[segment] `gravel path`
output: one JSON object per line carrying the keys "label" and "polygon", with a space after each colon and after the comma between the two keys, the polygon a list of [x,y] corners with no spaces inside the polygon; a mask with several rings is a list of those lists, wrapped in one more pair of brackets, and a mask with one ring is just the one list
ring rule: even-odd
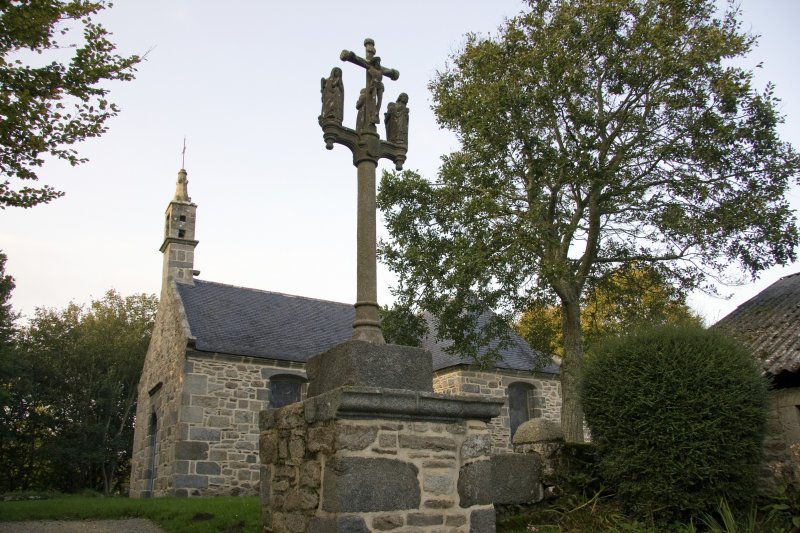
{"label": "gravel path", "polygon": [[0,522],[0,533],[163,533],[163,530],[147,519],[125,519],[120,520],[72,521],[35,521],[13,522]]}

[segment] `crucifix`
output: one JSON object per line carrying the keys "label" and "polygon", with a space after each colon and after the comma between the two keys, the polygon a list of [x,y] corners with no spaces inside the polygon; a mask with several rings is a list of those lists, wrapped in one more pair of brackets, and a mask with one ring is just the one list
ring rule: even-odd
{"label": "crucifix", "polygon": [[354,164],[357,168],[358,192],[357,219],[357,293],[355,307],[356,311],[352,338],[380,344],[384,343],[377,300],[376,213],[376,169],[379,159],[386,158],[393,162],[397,170],[401,170],[406,159],[408,132],[408,96],[402,92],[396,102],[390,103],[384,116],[387,135],[387,140],[381,140],[377,130],[384,90],[383,77],[393,80],[399,79],[399,71],[381,66],[381,58],[375,55],[375,42],[368,38],[364,41],[365,57],[360,57],[351,51],[343,50],[340,55],[341,60],[354,64],[366,70],[366,86],[361,90],[356,104],[357,114],[355,130],[342,126],[344,91],[341,68],[335,67],[331,72],[330,77],[321,79],[322,111],[319,120],[327,150],[331,150],[336,142],[352,150]]}

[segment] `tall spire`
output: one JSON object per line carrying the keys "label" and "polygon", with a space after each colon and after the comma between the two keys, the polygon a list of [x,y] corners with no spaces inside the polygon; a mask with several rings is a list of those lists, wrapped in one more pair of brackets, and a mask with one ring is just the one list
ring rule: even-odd
{"label": "tall spire", "polygon": [[164,255],[162,278],[162,291],[173,280],[179,283],[193,283],[195,275],[199,274],[194,268],[194,250],[198,242],[195,238],[196,211],[197,205],[191,202],[188,192],[188,182],[186,170],[182,168],[178,173],[175,195],[166,208],[164,238],[160,250]]}

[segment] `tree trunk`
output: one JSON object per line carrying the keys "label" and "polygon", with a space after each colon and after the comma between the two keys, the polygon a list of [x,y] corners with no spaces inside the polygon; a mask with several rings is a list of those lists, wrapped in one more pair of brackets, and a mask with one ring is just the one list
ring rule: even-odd
{"label": "tree trunk", "polygon": [[584,416],[580,393],[580,385],[583,369],[583,358],[582,335],[580,319],[580,304],[577,298],[562,297],[562,324],[564,348],[564,355],[561,366],[561,385],[562,399],[561,424],[564,437],[566,442],[584,442],[584,434],[583,430]]}

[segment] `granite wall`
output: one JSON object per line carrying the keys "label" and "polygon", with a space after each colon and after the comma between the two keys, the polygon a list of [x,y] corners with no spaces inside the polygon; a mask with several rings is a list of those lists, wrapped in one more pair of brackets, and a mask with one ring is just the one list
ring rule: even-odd
{"label": "granite wall", "polygon": [[462,368],[435,371],[433,378],[434,391],[449,395],[478,394],[486,397],[504,399],[504,403],[499,416],[490,422],[489,427],[493,441],[493,453],[509,453],[513,451],[510,432],[510,418],[508,400],[508,387],[515,383],[525,383],[534,387],[529,394],[529,411],[533,418],[540,418],[560,422],[561,398],[560,382],[557,376],[507,370],[485,371]]}
{"label": "granite wall", "polygon": [[[457,533],[489,533],[494,531],[494,509],[492,503],[491,454],[492,442],[486,422],[460,417],[454,413],[482,410],[487,420],[500,404],[483,398],[464,405],[458,399],[438,398],[436,394],[371,389],[353,392],[344,387],[344,392],[336,391],[276,410],[262,413],[260,447],[262,470],[262,503],[265,531],[276,533],[328,533],[338,531],[366,533],[387,531]],[[407,412],[416,411],[416,420],[398,416],[403,409]],[[350,412],[342,413],[341,404],[350,403]]]}
{"label": "granite wall", "polygon": [[[186,346],[189,338],[189,329],[182,311],[173,281],[162,293],[149,348],[145,358],[144,368],[138,387],[138,397],[132,459],[130,490],[131,497],[143,497],[171,495],[175,485],[173,473],[174,450],[180,438],[178,431],[178,417],[181,405]],[[155,450],[152,449],[151,430],[151,421],[155,421]]]}

